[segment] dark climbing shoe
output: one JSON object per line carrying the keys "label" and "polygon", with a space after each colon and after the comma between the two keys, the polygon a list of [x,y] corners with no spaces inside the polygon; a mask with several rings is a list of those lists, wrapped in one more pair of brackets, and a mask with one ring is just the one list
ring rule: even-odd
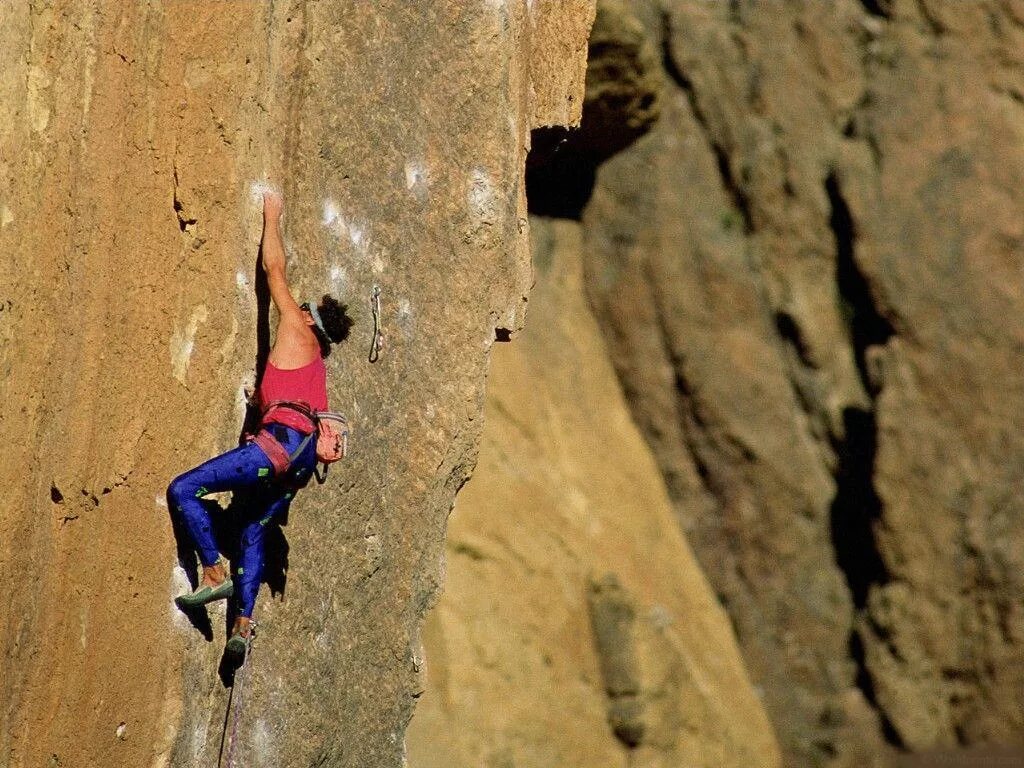
{"label": "dark climbing shoe", "polygon": [[249,638],[243,637],[240,632],[235,631],[226,643],[225,651],[228,655],[240,660],[245,657],[247,641]]}
{"label": "dark climbing shoe", "polygon": [[193,592],[176,598],[178,606],[184,608],[193,608],[202,606],[214,601],[231,597],[233,593],[233,580],[229,577],[216,587],[212,587],[207,585],[201,586]]}

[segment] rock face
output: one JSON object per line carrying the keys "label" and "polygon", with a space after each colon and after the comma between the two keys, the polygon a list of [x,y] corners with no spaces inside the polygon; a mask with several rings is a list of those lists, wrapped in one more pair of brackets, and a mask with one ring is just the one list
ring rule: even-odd
{"label": "rock face", "polygon": [[582,230],[578,222],[539,219],[531,223],[537,277],[525,330],[513,343],[493,349],[479,464],[459,497],[450,522],[444,595],[424,627],[426,687],[409,730],[409,764],[414,768],[465,766],[554,768],[558,766],[778,766],[779,753],[760,702],[748,680],[731,629],[683,539],[654,459],[631,419],[602,338],[582,291]]}
{"label": "rock face", "polygon": [[633,3],[649,43],[660,50],[665,89],[652,132],[601,165],[581,208],[588,289],[633,413],[653,449],[688,539],[735,625],[742,651],[792,765],[869,765],[895,746],[912,751],[1024,737],[1024,528],[1020,501],[1024,381],[1016,365],[1024,338],[1024,295],[1019,288],[1024,255],[1024,5],[1018,2],[691,2]]}
{"label": "rock face", "polygon": [[[0,418],[7,449],[0,470],[0,584],[0,766],[217,765],[229,696],[217,673],[225,633],[223,608],[192,627],[170,603],[183,587],[163,492],[173,475],[235,444],[259,346],[269,329],[255,284],[261,184],[276,184],[285,192],[292,281],[304,296],[331,291],[349,303],[357,323],[352,339],[329,358],[332,403],[355,425],[354,455],[322,487],[299,494],[284,539],[275,542],[249,671],[234,749],[235,763],[256,766],[398,766],[416,691],[420,620],[437,587],[445,518],[475,459],[486,357],[497,329],[518,329],[530,280],[522,172],[531,127],[579,119],[585,42],[594,4],[342,2],[100,3],[4,3],[0,10]],[[384,352],[375,365],[366,361],[373,325],[368,298],[374,284],[381,287]]]}

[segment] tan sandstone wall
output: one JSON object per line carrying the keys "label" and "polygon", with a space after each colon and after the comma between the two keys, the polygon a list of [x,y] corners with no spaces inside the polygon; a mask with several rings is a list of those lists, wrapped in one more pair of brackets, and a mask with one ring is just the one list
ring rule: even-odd
{"label": "tan sandstone wall", "polygon": [[[265,590],[236,753],[248,766],[398,766],[416,691],[419,623],[437,588],[445,518],[476,457],[486,358],[497,327],[517,329],[531,280],[522,175],[529,130],[535,123],[578,120],[583,46],[594,3],[322,1],[204,3],[175,0],[126,3],[17,0],[0,4],[0,422],[6,448],[0,467],[0,766],[216,765],[228,695],[216,673],[226,630],[222,607],[194,627],[173,609],[172,596],[184,588],[163,494],[171,476],[236,443],[257,351],[255,281],[261,184],[274,184],[284,191],[291,278],[303,296],[332,291],[349,302],[356,320],[353,339],[330,357],[332,404],[349,414],[355,428],[354,454],[323,488],[300,494],[283,539],[274,543],[275,593]],[[377,365],[367,361],[371,325],[368,297],[373,284],[381,285],[386,347]]]}
{"label": "tan sandstone wall", "polygon": [[553,768],[560,766],[688,766],[714,768],[779,765],[779,754],[764,711],[747,678],[729,623],[703,578],[681,534],[654,459],[631,420],[603,340],[582,291],[582,232],[578,223],[535,219],[531,227],[537,276],[525,331],[511,344],[492,351],[481,456],[471,481],[459,496],[450,521],[444,595],[424,626],[426,687],[410,728],[410,768],[469,766]]}
{"label": "tan sandstone wall", "polygon": [[[1018,0],[735,0],[601,0],[592,35],[581,131],[535,132],[527,179],[531,211],[581,223],[586,290],[634,419],[653,451],[680,525],[732,622],[748,673],[762,696],[788,766],[996,765],[1020,758],[1011,745],[1024,743],[1024,525],[1020,498],[1024,380],[1018,366],[1024,322],[1024,198],[1024,5]],[[475,561],[452,543],[453,583],[466,584],[431,622],[441,714],[464,713],[480,703],[459,691],[498,686],[517,706],[507,720],[478,720],[483,735],[453,735],[462,764],[476,764],[485,742],[512,755],[534,754],[539,737],[523,724],[548,719],[551,754],[571,742],[608,744],[608,727],[594,710],[560,737],[547,670],[537,671],[513,639],[551,632],[521,601],[525,583],[509,577],[505,597],[518,611],[470,598],[472,579],[501,582],[490,570],[515,559],[499,545]],[[532,514],[511,497],[496,520],[487,514],[496,490],[479,497],[453,524],[467,540],[489,542],[510,514]],[[483,486],[519,476],[541,450],[531,441],[526,458],[512,452],[516,421],[498,412],[503,437]],[[494,657],[481,639],[494,625],[508,626],[511,638]],[[556,476],[590,457],[578,450],[549,463]],[[577,407],[578,387],[564,386],[555,413]],[[446,654],[449,648],[481,658],[474,673]],[[593,651],[603,645],[579,624],[571,637]],[[570,482],[563,499],[545,499],[564,514],[573,508]],[[549,317],[526,338],[553,333]],[[529,366],[533,348],[509,356]],[[574,343],[585,331],[563,332]]]}
{"label": "tan sandstone wall", "polygon": [[1022,500],[1024,382],[1018,362],[1024,324],[1024,5],[1015,1],[892,0],[716,3],[674,0],[630,5],[664,73],[660,118],[647,136],[603,165],[582,216],[588,289],[635,416],[654,450],[689,541],[734,623],[752,679],[765,690],[765,701],[790,765],[869,765],[893,751],[1024,741],[1024,510]]}

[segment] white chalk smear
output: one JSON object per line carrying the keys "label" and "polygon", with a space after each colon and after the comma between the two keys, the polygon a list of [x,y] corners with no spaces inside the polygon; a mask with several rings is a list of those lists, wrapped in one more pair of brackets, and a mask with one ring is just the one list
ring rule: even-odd
{"label": "white chalk smear", "polygon": [[88,605],[83,603],[80,612],[80,630],[79,641],[80,645],[83,649],[87,647],[87,641],[88,609]]}
{"label": "white chalk smear", "polygon": [[328,275],[330,284],[334,292],[339,293],[344,293],[348,285],[348,274],[346,268],[338,264],[335,264],[330,267]]}
{"label": "white chalk smear", "polygon": [[349,234],[350,240],[353,246],[358,249],[362,249],[365,243],[366,235],[364,228],[359,225],[354,224],[349,227]]}
{"label": "white chalk smear", "polygon": [[323,207],[322,224],[326,227],[332,227],[339,217],[340,213],[337,203],[330,199],[328,199],[323,202]]}
{"label": "white chalk smear", "polygon": [[255,748],[255,754],[259,755],[262,759],[261,765],[278,765],[276,752],[273,748],[273,743],[271,731],[264,720],[261,718],[256,721],[253,737],[253,744]]}
{"label": "white chalk smear", "polygon": [[236,391],[235,404],[236,413],[240,419],[244,418],[247,409],[248,401],[246,394],[247,388],[245,382],[241,383]]}
{"label": "white chalk smear", "polygon": [[168,509],[168,504],[166,498],[166,496],[158,494],[154,498],[155,505],[164,509]]}
{"label": "white chalk smear", "polygon": [[245,270],[239,269],[236,273],[236,285],[239,290],[246,291],[248,290],[249,281]]}
{"label": "white chalk smear", "polygon": [[36,65],[29,67],[27,82],[27,94],[26,103],[28,115],[32,129],[36,132],[43,132],[48,125],[50,117],[49,90],[52,80],[46,70]]}
{"label": "white chalk smear", "polygon": [[0,208],[0,229],[4,228],[14,221],[14,215],[10,208],[6,205],[2,205]]}
{"label": "white chalk smear", "polygon": [[412,160],[406,163],[405,168],[406,187],[421,202],[425,200],[429,184],[429,180],[426,168],[421,162]]}
{"label": "white chalk smear", "polygon": [[668,628],[674,623],[674,618],[671,612],[665,607],[661,605],[655,605],[650,610],[648,614],[648,619],[655,628],[661,630]]}
{"label": "white chalk smear", "polygon": [[248,406],[248,400],[247,393],[253,393],[255,389],[255,372],[251,370],[244,374],[236,391],[235,402],[236,412],[240,420],[244,419]]}
{"label": "white chalk smear", "polygon": [[415,337],[416,325],[411,304],[408,298],[402,297],[397,302],[396,312],[397,324],[401,331],[403,338],[410,341]]}
{"label": "white chalk smear", "polygon": [[492,221],[496,215],[496,209],[494,185],[486,171],[481,168],[477,168],[471,173],[468,196],[468,202],[472,213],[478,218],[484,221]]}
{"label": "white chalk smear", "polygon": [[180,610],[174,600],[178,596],[192,591],[191,584],[185,571],[177,562],[171,570],[170,587],[171,604],[170,608],[173,625],[178,629],[187,631],[192,627],[191,623],[187,616]]}
{"label": "white chalk smear", "polygon": [[419,183],[422,177],[423,171],[422,167],[418,163],[411,161],[405,164],[406,187],[410,190]]}
{"label": "white chalk smear", "polygon": [[323,212],[321,221],[322,225],[336,237],[343,238],[348,234],[348,225],[337,203],[329,198],[323,201]]}
{"label": "white chalk smear", "polygon": [[372,265],[372,270],[375,275],[379,275],[383,273],[385,266],[382,256],[379,254],[375,254],[373,258]]}
{"label": "white chalk smear", "polygon": [[198,765],[202,764],[201,757],[205,750],[209,727],[210,719],[201,717],[194,720],[194,726],[192,730],[192,745],[193,756],[192,765]]}
{"label": "white chalk smear", "polygon": [[267,193],[282,195],[281,191],[267,179],[263,178],[250,183],[250,194],[251,198],[254,203],[262,203],[263,196]]}
{"label": "white chalk smear", "polygon": [[200,324],[205,323],[208,318],[208,312],[205,305],[199,305],[192,310],[185,329],[175,328],[170,339],[170,347],[172,374],[180,383],[184,384],[190,360],[194,350],[195,338]]}

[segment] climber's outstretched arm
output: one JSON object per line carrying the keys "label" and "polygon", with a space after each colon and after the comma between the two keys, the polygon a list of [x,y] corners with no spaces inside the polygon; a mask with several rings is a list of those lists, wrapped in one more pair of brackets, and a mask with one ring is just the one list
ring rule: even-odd
{"label": "climber's outstretched arm", "polygon": [[280,224],[280,220],[283,209],[283,199],[276,193],[265,193],[264,198],[262,246],[262,260],[272,298],[280,314],[282,325],[294,322],[304,326],[303,317],[299,306],[290,292],[286,275],[286,259]]}

